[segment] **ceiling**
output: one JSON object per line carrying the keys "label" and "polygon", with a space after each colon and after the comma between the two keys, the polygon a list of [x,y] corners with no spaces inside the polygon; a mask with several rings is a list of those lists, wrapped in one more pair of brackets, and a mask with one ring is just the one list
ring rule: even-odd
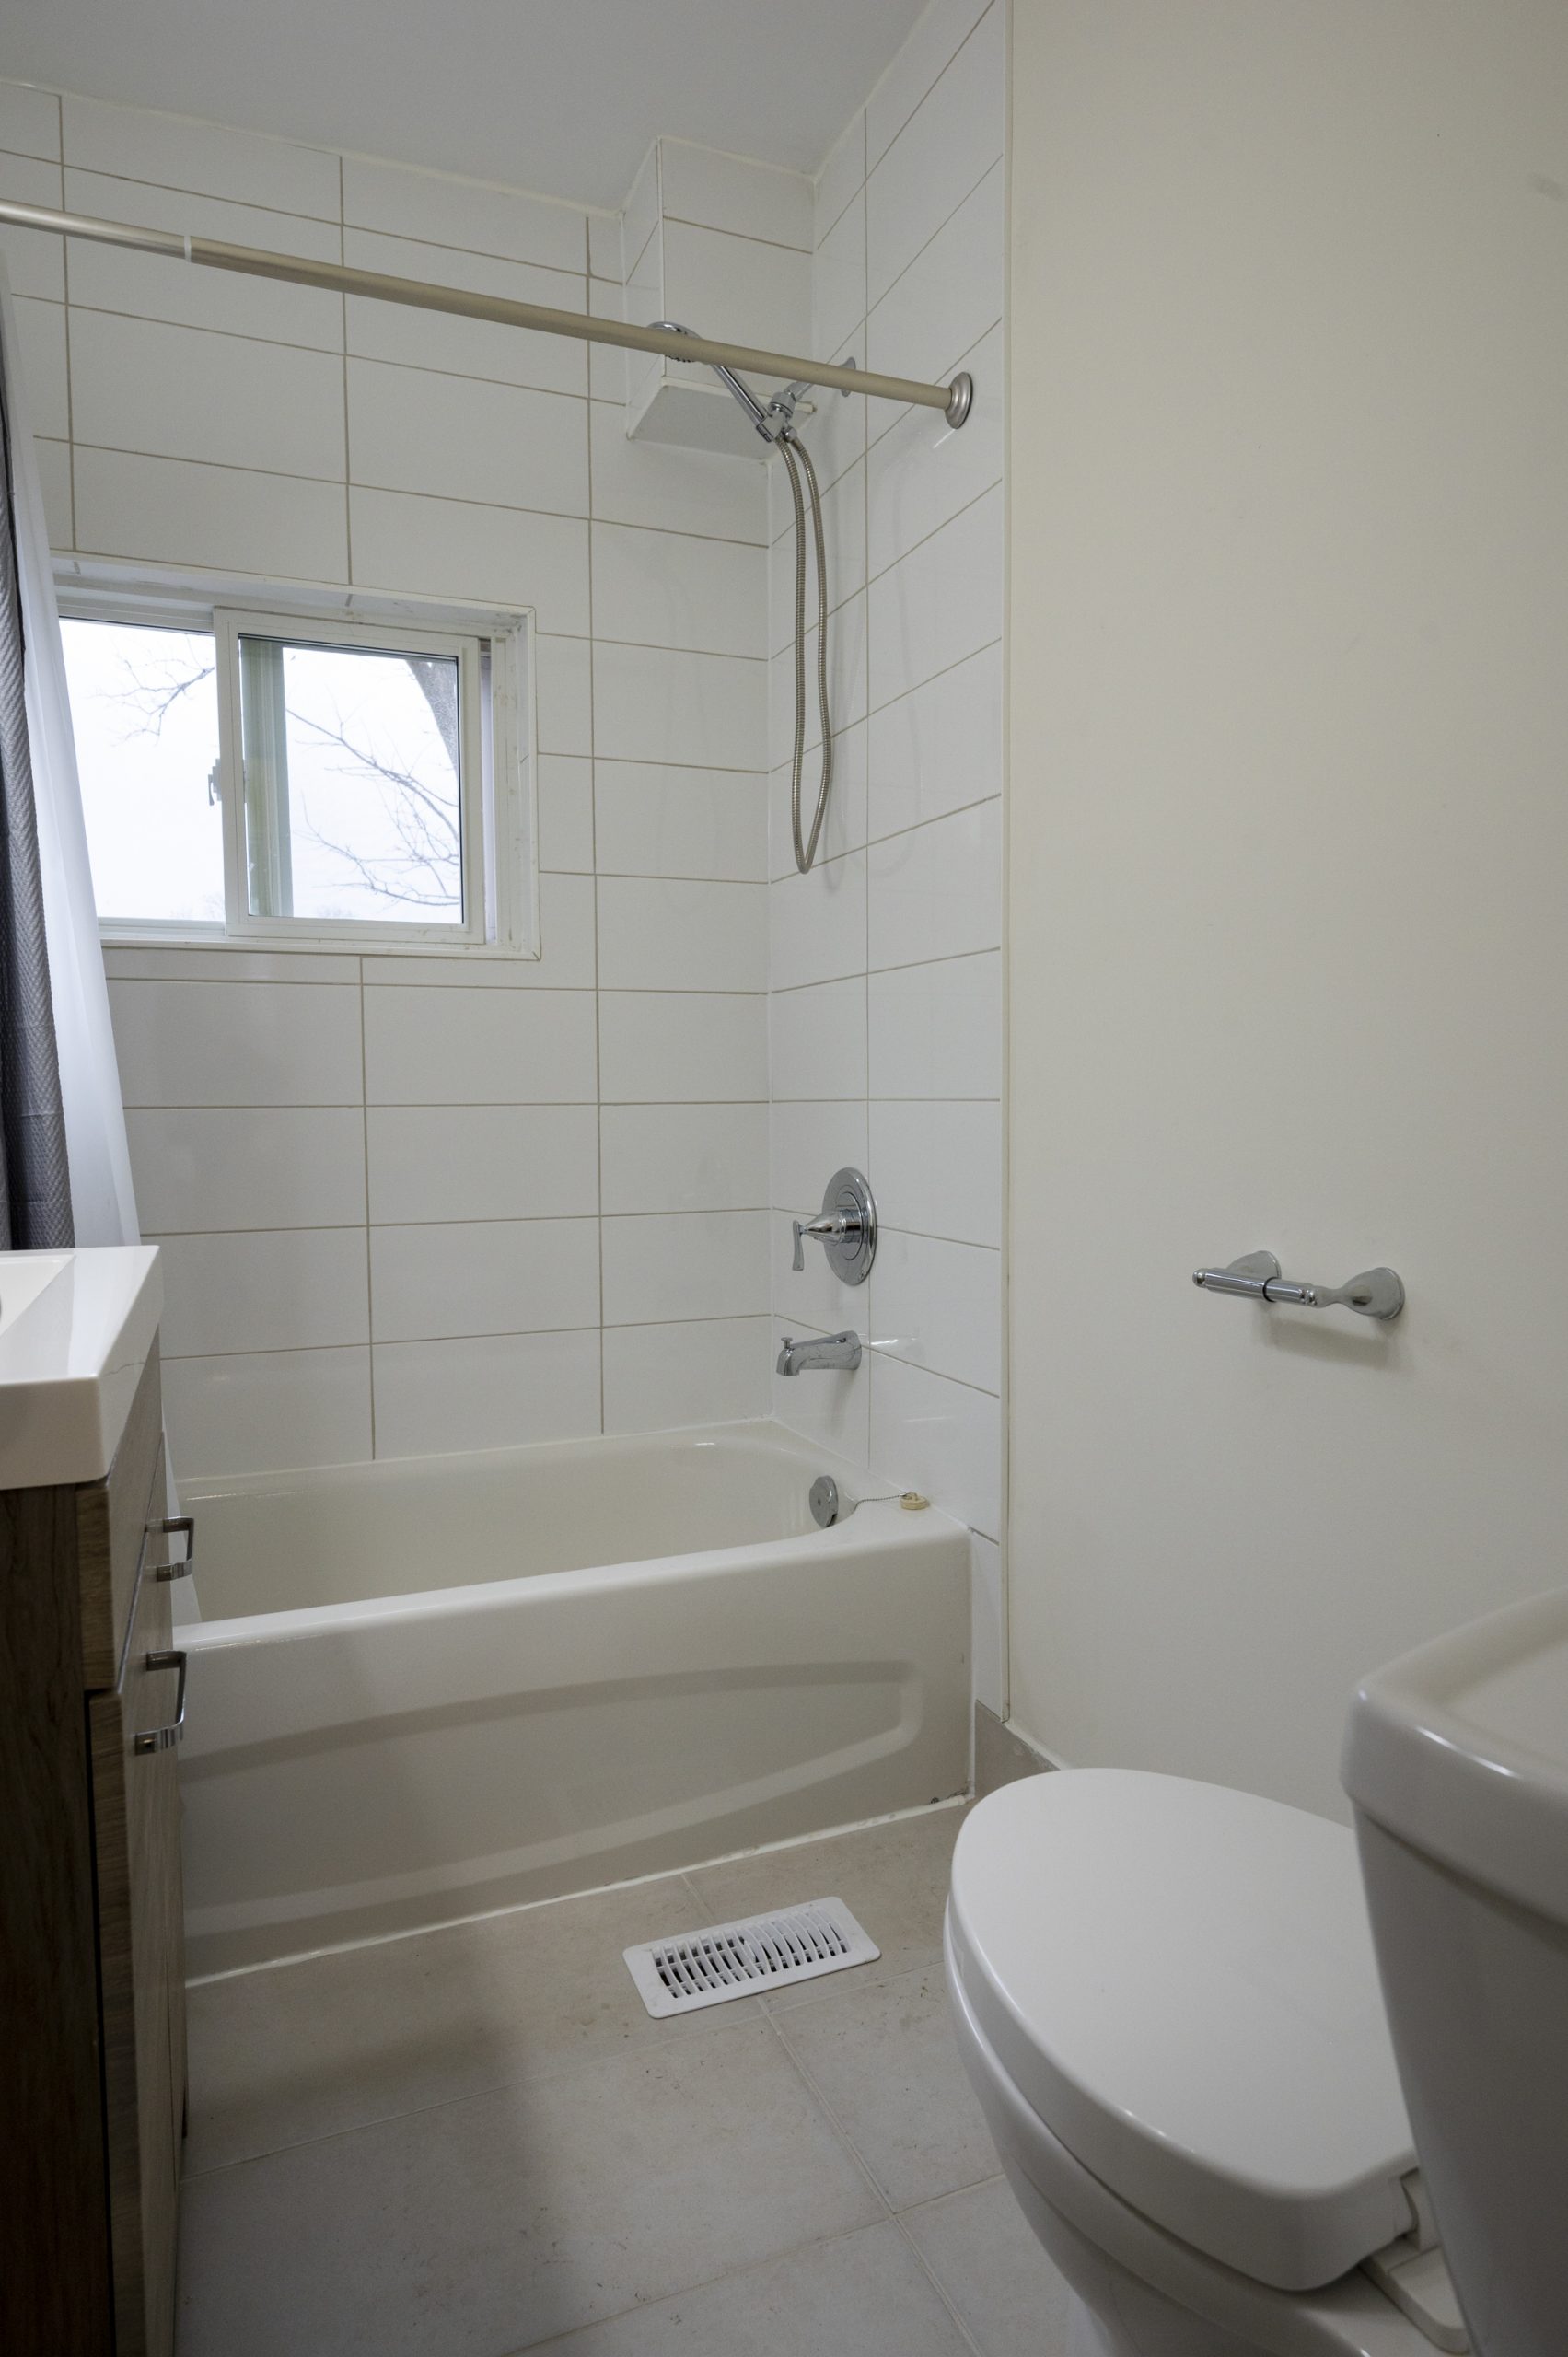
{"label": "ceiling", "polygon": [[5,0],[0,15],[0,75],[525,187],[587,204],[618,208],[654,135],[672,134],[800,170],[813,170],[909,31],[921,0]]}

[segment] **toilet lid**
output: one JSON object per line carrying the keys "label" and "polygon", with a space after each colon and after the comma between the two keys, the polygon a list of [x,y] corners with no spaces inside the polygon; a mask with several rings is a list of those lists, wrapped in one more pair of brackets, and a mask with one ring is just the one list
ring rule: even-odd
{"label": "toilet lid", "polygon": [[1411,2227],[1411,2210],[1400,2180],[1416,2163],[1383,2009],[1352,1834],[1311,1815],[1225,1788],[1132,1771],[1080,1770],[1033,1776],[997,1791],[970,1813],[954,1852],[948,1920],[956,1967],[979,2024],[1019,2093],[1074,2156],[1123,2200],[1186,2242],[1260,2282],[1292,2291],[1328,2283]]}

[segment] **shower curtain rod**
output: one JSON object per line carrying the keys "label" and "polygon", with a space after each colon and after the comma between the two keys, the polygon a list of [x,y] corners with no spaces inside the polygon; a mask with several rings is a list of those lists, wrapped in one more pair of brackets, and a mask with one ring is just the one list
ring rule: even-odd
{"label": "shower curtain rod", "polygon": [[718,364],[771,377],[942,410],[950,426],[961,427],[970,413],[973,389],[970,373],[960,372],[949,385],[936,385],[650,327],[646,328],[424,282],[186,234],[122,224],[29,204],[0,201],[0,225],[28,227],[183,260],[192,263],[463,316],[588,342],[659,354],[687,363]]}

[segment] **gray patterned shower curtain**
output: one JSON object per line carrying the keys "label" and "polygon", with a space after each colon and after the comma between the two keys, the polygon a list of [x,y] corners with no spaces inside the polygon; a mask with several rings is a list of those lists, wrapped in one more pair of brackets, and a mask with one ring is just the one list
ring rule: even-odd
{"label": "gray patterned shower curtain", "polygon": [[26,702],[27,657],[17,560],[14,460],[15,421],[7,414],[5,369],[0,368],[0,1248],[63,1248],[74,1243],[70,1178],[46,935],[36,806]]}

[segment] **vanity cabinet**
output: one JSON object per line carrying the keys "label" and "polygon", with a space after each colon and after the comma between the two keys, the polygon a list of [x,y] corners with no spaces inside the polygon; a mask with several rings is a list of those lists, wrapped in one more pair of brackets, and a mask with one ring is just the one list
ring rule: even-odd
{"label": "vanity cabinet", "polygon": [[107,1478],[93,1483],[0,1492],[0,2349],[38,2357],[171,2357],[173,2338],[176,2210],[184,2098],[183,1964],[175,1724],[183,1701],[183,1660],[171,1641],[172,1581],[184,1549],[166,1531],[158,1362],[154,1346]]}

